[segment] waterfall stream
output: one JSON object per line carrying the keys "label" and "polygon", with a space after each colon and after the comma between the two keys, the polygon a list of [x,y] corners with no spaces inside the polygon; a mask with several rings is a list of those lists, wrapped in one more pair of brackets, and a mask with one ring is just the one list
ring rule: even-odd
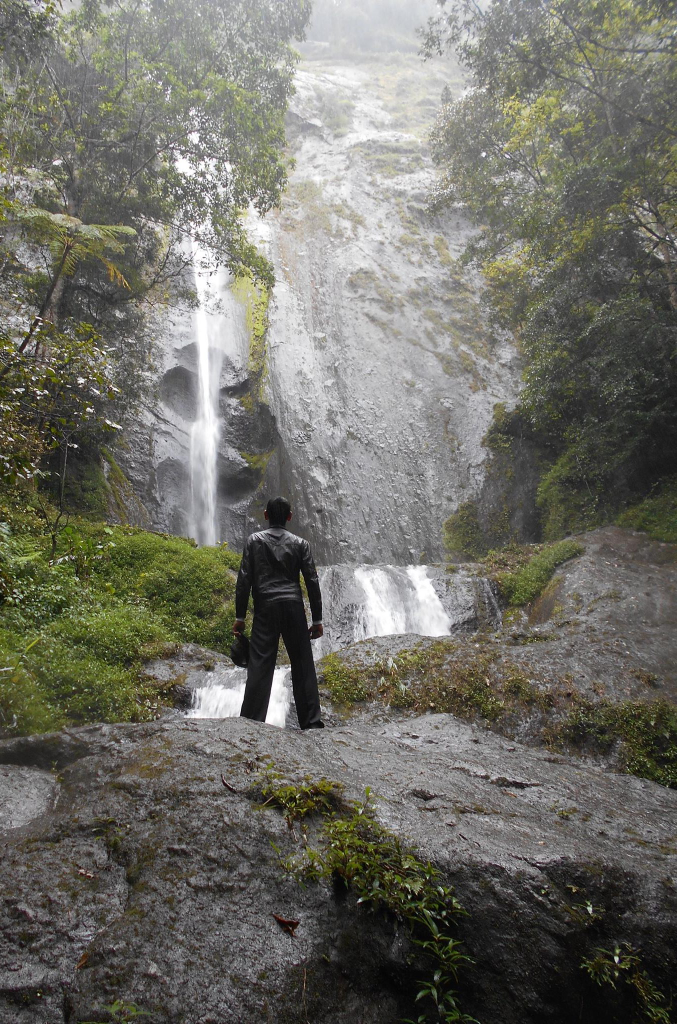
{"label": "waterfall stream", "polygon": [[197,352],[198,385],[197,392],[197,416],[191,428],[190,439],[191,527],[192,535],[199,545],[214,545],[219,541],[217,511],[217,461],[219,438],[218,389],[223,353],[219,338],[212,338],[208,313],[210,297],[209,277],[205,267],[205,254],[194,241],[193,252],[195,267],[195,280],[198,304],[195,316],[195,337]]}
{"label": "waterfall stream", "polygon": [[451,620],[433,586],[425,567],[421,565],[403,568],[362,566],[355,569],[355,579],[364,591],[365,599],[356,622],[354,640],[360,640],[375,636],[412,633],[428,636],[441,636],[450,634]]}

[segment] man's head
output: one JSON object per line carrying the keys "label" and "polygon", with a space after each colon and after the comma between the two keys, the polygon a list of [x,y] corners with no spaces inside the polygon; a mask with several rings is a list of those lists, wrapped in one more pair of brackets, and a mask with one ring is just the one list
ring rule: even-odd
{"label": "man's head", "polygon": [[276,497],[268,501],[264,513],[265,519],[269,521],[272,527],[284,527],[287,522],[291,519],[291,507],[289,502],[283,497]]}

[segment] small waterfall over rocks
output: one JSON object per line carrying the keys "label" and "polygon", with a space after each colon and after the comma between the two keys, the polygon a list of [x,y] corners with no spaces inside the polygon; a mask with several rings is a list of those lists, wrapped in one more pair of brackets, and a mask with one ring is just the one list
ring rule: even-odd
{"label": "small waterfall over rocks", "polygon": [[[471,631],[483,626],[496,627],[500,625],[501,613],[490,581],[462,569],[451,574],[436,566],[326,566],[319,570],[324,606],[325,636],[312,644],[316,660],[333,651],[368,638],[408,633],[428,637],[449,636],[454,632]],[[220,718],[238,716],[243,699],[246,673],[244,669],[221,668],[218,673],[212,673],[208,684],[195,689],[189,717]],[[283,728],[291,701],[289,668],[279,667],[275,671],[267,722]]]}
{"label": "small waterfall over rocks", "polygon": [[355,570],[355,579],[364,591],[366,599],[356,625],[355,640],[378,636],[407,633],[415,633],[428,636],[441,636],[450,634],[451,618],[445,610],[424,565],[401,568],[394,567],[360,567]]}
{"label": "small waterfall over rocks", "polygon": [[[192,708],[186,713],[188,718],[223,718],[239,716],[246,683],[246,670],[241,668],[225,668],[206,685],[195,689]],[[290,681],[290,670],[284,666],[275,669],[266,723],[280,727],[284,727],[291,698]]]}

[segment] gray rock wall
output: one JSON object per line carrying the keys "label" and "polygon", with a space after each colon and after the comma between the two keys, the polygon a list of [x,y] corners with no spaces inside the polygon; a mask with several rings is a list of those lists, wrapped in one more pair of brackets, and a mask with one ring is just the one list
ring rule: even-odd
{"label": "gray rock wall", "polygon": [[[224,291],[226,314],[215,328],[238,354],[225,359],[221,411],[223,426],[219,470],[219,502],[222,537],[238,547],[245,532],[259,523],[263,496],[286,492],[297,510],[294,528],[312,540],[318,562],[417,562],[441,557],[441,523],[459,503],[481,493],[487,453],[481,443],[497,401],[512,403],[518,390],[517,354],[506,339],[493,337],[483,318],[477,282],[457,262],[470,230],[459,214],[435,217],[426,208],[433,174],[425,138],[448,73],[413,56],[396,55],[362,63],[305,61],[300,68],[289,123],[290,146],[296,165],[281,209],[250,228],[274,264],[277,281],[272,297],[261,402],[241,402],[252,389],[243,312]],[[165,333],[157,410],[130,437],[126,468],[156,527],[182,533],[190,531],[187,434],[194,411],[195,367],[191,316],[175,316],[175,327]]]}

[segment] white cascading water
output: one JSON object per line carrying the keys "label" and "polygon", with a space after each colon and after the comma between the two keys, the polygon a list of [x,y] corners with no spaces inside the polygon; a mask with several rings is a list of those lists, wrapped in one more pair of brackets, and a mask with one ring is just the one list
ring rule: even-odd
{"label": "white cascading water", "polygon": [[355,579],[365,593],[365,601],[361,608],[355,627],[355,639],[360,640],[375,636],[411,633],[427,636],[440,636],[449,635],[451,630],[451,619],[445,610],[423,565],[404,568],[363,566],[355,570]]}
{"label": "white cascading water", "polygon": [[[239,716],[245,689],[246,673],[241,669],[231,669],[222,674],[228,677],[225,681],[217,682],[195,689],[193,693],[193,706],[187,713],[187,717],[196,718],[223,718]],[[288,677],[291,671],[286,667],[275,668],[266,723],[280,727],[284,727],[291,696],[288,684]]]}
{"label": "white cascading water", "polygon": [[219,539],[217,516],[217,464],[219,437],[219,414],[218,403],[219,381],[223,352],[218,338],[213,340],[210,335],[208,309],[210,294],[208,278],[204,269],[205,255],[194,241],[193,252],[198,303],[195,319],[195,331],[198,377],[197,417],[191,427],[190,448],[191,503],[191,533],[199,545],[215,545]]}

